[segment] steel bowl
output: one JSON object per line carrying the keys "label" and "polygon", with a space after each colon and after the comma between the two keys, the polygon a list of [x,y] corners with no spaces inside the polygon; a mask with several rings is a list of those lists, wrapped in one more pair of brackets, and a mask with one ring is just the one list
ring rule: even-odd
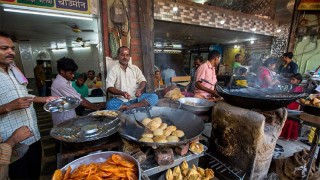
{"label": "steel bowl", "polygon": [[177,100],[179,103],[179,108],[189,111],[190,111],[196,114],[200,114],[208,112],[210,112],[215,103],[207,100],[205,99],[196,98],[192,97],[184,97],[186,98],[181,98]]}
{"label": "steel bowl", "polygon": [[139,180],[141,179],[141,176],[140,163],[134,158],[132,156],[122,152],[111,151],[107,151],[105,152],[100,152],[88,155],[75,160],[64,166],[61,170],[64,173],[67,169],[70,166],[72,170],[71,172],[75,170],[78,167],[83,164],[85,164],[87,165],[91,163],[100,163],[104,162],[114,154],[116,154],[120,155],[125,159],[135,164],[136,167],[138,171],[138,175]]}

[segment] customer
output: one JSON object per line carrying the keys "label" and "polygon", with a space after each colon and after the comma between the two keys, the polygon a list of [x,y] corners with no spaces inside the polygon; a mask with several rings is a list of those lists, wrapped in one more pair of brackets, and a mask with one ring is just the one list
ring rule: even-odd
{"label": "customer", "polygon": [[102,88],[103,84],[102,82],[101,73],[98,73],[97,77],[96,75],[96,79],[95,88]]}
{"label": "customer", "polygon": [[234,86],[242,87],[246,87],[248,86],[247,77],[247,69],[243,67],[240,67],[238,71],[238,74],[240,75],[235,76],[234,81],[233,87]]}
{"label": "customer", "polygon": [[[14,64],[15,53],[14,51],[15,47],[9,35],[3,32],[0,32],[0,97],[0,125],[1,129],[0,134],[1,138],[5,141],[11,136],[15,130],[22,126],[28,126],[33,133],[33,136],[21,142],[22,146],[18,150],[16,146],[13,150],[19,151],[25,155],[10,165],[9,172],[9,177],[12,179],[39,179],[40,176],[41,166],[42,149],[40,139],[40,134],[37,123],[37,118],[32,103],[43,103],[55,99],[54,97],[37,97],[28,93],[27,88],[28,81],[27,80],[19,69]],[[29,146],[28,149],[23,147]]]}
{"label": "customer", "polygon": [[19,155],[17,152],[13,151],[13,148],[19,143],[23,141],[32,136],[32,133],[28,127],[29,126],[21,126],[20,128],[16,129],[8,139],[4,142],[2,140],[0,136],[0,179],[3,180],[9,180],[9,164],[19,159]]}
{"label": "customer", "polygon": [[191,92],[193,93],[195,89],[196,79],[196,72],[198,68],[203,62],[203,57],[199,55],[200,56],[195,56],[194,59],[194,66],[191,70],[190,74],[191,78],[191,81],[188,87],[188,90],[186,91]]}
{"label": "customer", "polygon": [[233,71],[233,73],[237,73],[235,72],[237,68],[241,67],[241,54],[236,54],[235,57],[234,61],[232,65]]}
{"label": "customer", "polygon": [[277,59],[273,58],[268,58],[263,64],[263,66],[259,67],[257,75],[257,82],[260,87],[265,88],[269,88],[280,83],[277,79],[274,79],[273,71],[275,68],[277,61]]}
{"label": "customer", "polygon": [[112,110],[127,110],[131,108],[141,107],[148,106],[154,106],[158,101],[158,96],[153,93],[143,93],[146,85],[146,80],[140,69],[136,65],[129,64],[130,54],[130,50],[127,46],[123,46],[118,49],[117,53],[117,57],[120,61],[109,71],[106,81],[106,87],[108,92],[114,95],[114,98],[107,102],[107,109]]}
{"label": "customer", "polygon": [[[102,108],[103,108],[104,104],[93,104],[91,103],[83,97],[72,87],[71,82],[71,81],[74,77],[74,73],[78,68],[78,67],[74,60],[64,57],[57,61],[57,69],[59,74],[57,76],[53,82],[51,88],[51,94],[54,96],[59,96],[64,97],[68,96],[70,97],[74,97],[80,100],[80,105],[88,109],[94,110],[98,110]],[[76,113],[74,109],[70,111],[64,112],[56,112],[52,113],[52,116],[53,124],[56,125],[65,121],[76,117]]]}
{"label": "customer", "polygon": [[163,85],[163,81],[161,75],[160,70],[156,70],[155,73],[154,81],[154,85],[156,89],[161,87]]}
{"label": "customer", "polygon": [[86,86],[87,84],[88,88],[94,88],[95,86],[96,80],[95,75],[95,71],[91,70],[88,71],[88,77],[87,75],[88,79],[86,81]]}
{"label": "customer", "polygon": [[87,79],[87,75],[84,73],[80,74],[77,78],[76,81],[72,81],[72,87],[83,97],[88,97],[88,87],[85,83]]}
{"label": "customer", "polygon": [[[214,50],[209,53],[208,57],[208,61],[199,66],[196,73],[196,82],[195,86],[194,97],[205,99],[211,99],[211,98],[215,99],[219,96],[215,90],[214,86],[217,82],[216,74],[216,70],[220,62],[221,56],[219,52],[220,51]],[[202,79],[206,79],[209,83],[203,82]]]}
{"label": "customer", "polygon": [[37,64],[35,68],[34,67],[34,72],[35,80],[38,91],[39,96],[46,96],[46,89],[45,78],[46,80],[44,65],[44,61],[42,60],[37,60]]}
{"label": "customer", "polygon": [[176,76],[176,74],[174,70],[170,68],[166,65],[162,65],[162,74],[161,72],[162,80],[163,78],[165,84],[170,85],[171,85],[171,78]]}
{"label": "customer", "polygon": [[[299,122],[294,121],[289,119],[287,119],[280,135],[280,138],[284,138],[287,140],[291,140],[295,141],[298,140],[299,132]],[[302,75],[299,73],[295,73],[297,74],[293,74],[290,79],[290,83],[291,83],[293,87],[291,91],[292,92],[303,92],[303,87],[299,85],[302,81]],[[295,102],[290,103],[287,108],[291,110],[299,110],[299,103]]]}
{"label": "customer", "polygon": [[293,56],[293,53],[291,52],[286,52],[288,53],[284,53],[282,57],[283,64],[281,64],[278,70],[278,73],[284,75],[285,77],[289,77],[293,74],[297,73],[298,71],[298,65],[292,60]]}

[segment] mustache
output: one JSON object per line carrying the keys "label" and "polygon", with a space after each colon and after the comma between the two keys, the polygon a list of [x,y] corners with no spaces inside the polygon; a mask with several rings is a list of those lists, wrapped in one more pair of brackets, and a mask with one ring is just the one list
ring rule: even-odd
{"label": "mustache", "polygon": [[5,56],[5,58],[15,58],[15,56],[11,54],[12,55]]}

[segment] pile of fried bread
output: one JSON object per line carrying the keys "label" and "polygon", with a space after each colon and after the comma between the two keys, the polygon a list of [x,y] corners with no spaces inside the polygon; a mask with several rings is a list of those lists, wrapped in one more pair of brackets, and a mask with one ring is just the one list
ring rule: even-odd
{"label": "pile of fried bread", "polygon": [[149,143],[153,142],[160,143],[175,142],[179,142],[180,140],[185,134],[182,130],[177,129],[177,127],[173,125],[168,125],[167,123],[163,123],[161,118],[160,117],[156,117],[151,119],[149,118],[145,118],[142,120],[142,124],[151,131],[149,132],[145,132],[141,137],[140,141],[145,142],[149,142]]}

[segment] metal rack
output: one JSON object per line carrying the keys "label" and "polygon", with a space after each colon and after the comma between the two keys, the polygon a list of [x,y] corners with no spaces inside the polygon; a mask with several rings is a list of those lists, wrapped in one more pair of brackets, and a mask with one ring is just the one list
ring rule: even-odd
{"label": "metal rack", "polygon": [[215,176],[216,176],[220,179],[226,179],[230,180],[232,179],[243,180],[245,177],[246,173],[243,171],[239,169],[237,169],[220,161],[217,157],[212,154],[206,153],[207,156],[209,156],[209,168],[213,169]]}

